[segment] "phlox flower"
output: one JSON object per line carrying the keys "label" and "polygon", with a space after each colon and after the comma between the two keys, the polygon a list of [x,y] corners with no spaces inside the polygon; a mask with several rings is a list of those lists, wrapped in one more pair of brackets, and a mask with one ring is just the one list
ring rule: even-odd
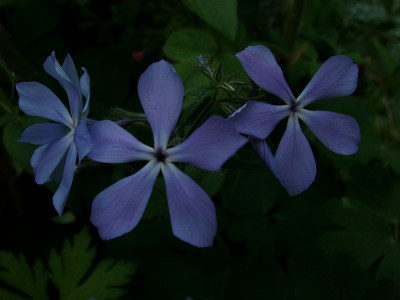
{"label": "phlox flower", "polygon": [[173,162],[182,162],[189,163],[199,168],[212,171],[219,170],[224,162],[246,143],[247,139],[236,132],[231,123],[219,116],[212,116],[182,143],[172,148],[167,148],[170,136],[176,124],[181,110],[184,93],[182,81],[171,65],[163,60],[149,66],[139,79],[138,90],[140,101],[152,129],[154,140],[154,148],[150,147],[140,142],[128,132],[112,121],[100,121],[92,126],[91,131],[93,149],[88,156],[95,161],[110,163],[123,163],[142,160],[149,162],[136,173],[117,182],[97,195],[92,205],[91,221],[98,229],[101,238],[105,240],[117,237],[130,231],[137,225],[143,214],[157,177],[161,171],[164,177],[173,234],[182,240],[198,247],[211,246],[216,232],[216,215],[214,206],[209,196],[203,191],[199,185],[175,166]]}
{"label": "phlox flower", "polygon": [[[62,214],[73,179],[77,157],[82,160],[91,149],[90,136],[87,126],[87,117],[89,110],[90,86],[90,80],[85,68],[83,75],[79,78],[73,61],[70,55],[67,55],[62,66],[58,62],[53,51],[43,64],[46,72],[58,81],[67,93],[71,111],[70,113],[57,96],[45,86],[37,82],[23,82],[15,84],[19,95],[19,108],[28,115],[42,117],[54,121],[54,123],[41,123],[28,127],[23,133],[19,141],[41,146],[36,149],[31,159],[31,164],[34,170],[36,183],[41,184],[53,180],[61,183],[53,197],[53,204],[58,214]],[[82,101],[82,94],[86,100],[84,107]]]}
{"label": "phlox flower", "polygon": [[[283,76],[283,73],[270,50],[262,45],[248,47],[243,51],[236,54],[246,72],[253,81],[264,90],[281,98],[287,104],[283,105],[272,105],[264,103],[249,101],[229,118],[239,132],[252,136],[251,141],[260,155],[285,187],[290,195],[296,195],[308,188],[315,179],[316,171],[316,163],[310,146],[300,127],[299,120],[303,121],[324,145],[336,153],[344,155],[349,155],[358,151],[358,144],[360,140],[360,130],[356,120],[349,116],[337,113],[325,111],[313,111],[305,109],[306,105],[320,99],[346,96],[352,94],[357,87],[358,68],[350,58],[344,55],[339,55],[329,58],[319,69],[300,95],[295,98]],[[288,116],[287,126],[274,158],[264,140],[272,131],[280,121]]]}

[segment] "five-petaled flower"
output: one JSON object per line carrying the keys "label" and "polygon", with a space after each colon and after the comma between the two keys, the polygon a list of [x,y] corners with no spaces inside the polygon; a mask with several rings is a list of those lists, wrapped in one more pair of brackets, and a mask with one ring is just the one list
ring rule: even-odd
{"label": "five-petaled flower", "polygon": [[[45,86],[37,82],[22,82],[15,85],[19,95],[19,105],[22,111],[29,115],[42,117],[54,121],[54,123],[41,123],[28,127],[23,133],[19,141],[42,146],[36,149],[31,159],[31,164],[34,170],[36,183],[41,184],[53,180],[61,183],[53,197],[53,203],[58,215],[62,214],[73,179],[77,157],[79,155],[79,161],[84,158],[91,149],[90,135],[87,126],[87,117],[89,109],[90,87],[90,80],[85,68],[83,75],[79,78],[71,56],[67,55],[62,66],[58,63],[54,51],[46,60],[43,66],[46,72],[57,80],[67,93],[70,107],[71,114],[57,96]],[[82,94],[87,99],[83,107]]]}
{"label": "five-petaled flower", "polygon": [[[287,105],[272,105],[264,103],[249,101],[229,118],[239,132],[252,136],[251,141],[260,155],[285,187],[290,195],[299,194],[309,187],[314,180],[316,173],[316,164],[311,148],[300,127],[299,118],[304,122],[326,147],[339,154],[348,155],[358,152],[358,144],[360,140],[360,130],[356,120],[352,117],[337,113],[322,111],[311,111],[304,108],[308,104],[320,99],[346,96],[352,94],[357,87],[358,68],[350,58],[344,55],[339,55],[329,58],[320,68],[297,99],[293,95],[283,76],[283,73],[270,50],[262,45],[248,47],[243,51],[236,54],[245,70],[250,77],[258,86],[282,99]],[[279,145],[274,159],[264,140],[284,117],[289,117],[286,130]]]}
{"label": "five-petaled flower", "polygon": [[146,165],[136,173],[117,182],[100,193],[95,199],[92,205],[91,221],[98,228],[101,238],[106,240],[117,237],[130,231],[137,225],[143,214],[157,177],[161,169],[164,178],[173,233],[180,239],[198,247],[211,246],[216,232],[216,217],[214,205],[208,195],[194,181],[175,166],[173,162],[183,162],[191,164],[202,169],[214,171],[219,170],[224,162],[246,143],[247,139],[236,132],[235,128],[230,123],[220,116],[212,116],[182,143],[174,147],[167,149],[170,136],[176,124],[181,110],[184,93],[182,81],[171,65],[163,60],[149,66],[139,79],[138,87],[139,97],[143,108],[153,132],[154,140],[154,148],[145,145],[139,141],[128,132],[112,121],[99,121],[91,127],[91,134],[93,149],[88,155],[92,160],[108,163],[122,163],[141,160],[149,161]]}

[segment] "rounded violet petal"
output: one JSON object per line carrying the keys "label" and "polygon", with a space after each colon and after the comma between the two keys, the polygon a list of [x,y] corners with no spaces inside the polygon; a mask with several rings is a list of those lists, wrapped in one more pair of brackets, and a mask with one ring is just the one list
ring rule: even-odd
{"label": "rounded violet petal", "polygon": [[21,137],[18,141],[21,142],[37,145],[49,144],[62,137],[66,135],[71,129],[62,124],[56,123],[38,123],[40,124],[35,124],[25,129]]}
{"label": "rounded violet petal", "polygon": [[82,67],[82,69],[84,72],[80,79],[80,85],[82,93],[86,99],[86,100],[83,111],[83,116],[87,116],[89,112],[90,94],[90,78],[88,74],[86,69]]}
{"label": "rounded violet petal", "polygon": [[[57,60],[53,51],[51,55],[47,58],[43,65],[46,72],[50,75],[57,80],[67,93],[71,110],[71,113],[74,124],[78,124],[82,110],[82,102],[80,90],[80,86],[76,80],[77,76],[75,67],[72,60],[68,54],[62,67]],[[71,75],[74,78],[70,78]]]}
{"label": "rounded violet petal", "polygon": [[83,118],[81,122],[75,129],[74,136],[74,140],[79,156],[79,161],[80,161],[89,153],[92,148],[92,146],[90,134],[86,124],[86,118]]}
{"label": "rounded violet petal", "polygon": [[240,148],[247,142],[246,138],[238,134],[233,125],[225,119],[219,116],[212,116],[207,120],[183,142],[177,146],[166,151],[168,161],[184,162],[192,164],[202,169],[214,171],[219,170],[223,163],[229,159]]}
{"label": "rounded violet petal", "polygon": [[37,82],[22,82],[16,84],[16,88],[19,95],[19,106],[23,112],[29,115],[33,116],[37,116],[49,119],[56,122],[61,123],[69,127],[72,127],[72,121],[71,116],[66,108],[56,95],[53,92],[43,85]]}
{"label": "rounded violet petal", "polygon": [[248,76],[259,86],[266,91],[275,95],[282,99],[282,100],[288,104],[294,103],[295,99],[284,77],[281,69],[276,61],[275,57],[267,47],[260,45],[255,46],[250,46],[241,52],[236,54]]}
{"label": "rounded violet petal", "polygon": [[289,195],[293,196],[299,194],[308,188],[315,179],[316,171],[316,163],[310,146],[300,127],[299,121],[297,116],[290,116],[288,122],[286,130],[277,150],[276,157],[276,161],[284,183]]}
{"label": "rounded violet petal", "polygon": [[112,185],[97,195],[92,204],[91,222],[97,227],[101,238],[105,240],[111,239],[122,235],[132,230],[139,222],[143,214],[160,169],[160,164],[153,160],[132,176],[123,179]]}
{"label": "rounded violet petal", "polygon": [[360,129],[356,120],[349,116],[337,113],[325,111],[310,111],[302,108],[299,113],[299,118],[306,123],[311,130],[320,140],[323,144],[334,152],[339,154],[346,155],[354,154],[358,151],[358,147],[361,137]]}
{"label": "rounded violet petal", "polygon": [[240,112],[235,112],[228,120],[232,122],[238,132],[256,137],[260,139],[265,139],[272,131],[281,120],[289,115],[290,113],[289,107],[286,105],[279,106],[258,102],[248,101],[243,108],[239,108]]}
{"label": "rounded violet petal", "polygon": [[62,215],[65,205],[72,183],[74,175],[76,161],[77,155],[77,150],[74,144],[71,144],[66,158],[65,165],[63,172],[63,176],[60,184],[56,192],[53,197],[53,204],[56,210],[60,216]]}
{"label": "rounded violet petal", "polygon": [[271,171],[272,173],[278,180],[282,186],[285,186],[284,182],[278,167],[276,160],[266,142],[263,140],[257,138],[251,137],[249,137],[249,141],[256,151],[261,158]]}
{"label": "rounded violet petal", "polygon": [[105,120],[94,123],[91,128],[90,133],[91,137],[92,149],[87,156],[93,160],[106,163],[122,163],[140,160],[150,160],[154,158],[153,154],[154,150],[140,142],[124,129],[122,128],[112,121]]}
{"label": "rounded violet petal", "polygon": [[50,144],[46,147],[41,149],[35,156],[36,150],[34,154],[35,158],[33,156],[30,163],[34,166],[35,179],[37,184],[42,184],[48,181],[51,175],[65,154],[68,150],[73,140],[72,134],[68,134],[62,138],[57,140]]}
{"label": "rounded violet petal", "polygon": [[174,70],[172,65],[162,60],[149,66],[139,79],[138,88],[139,97],[143,108],[153,132],[155,149],[161,148],[165,150],[168,144],[169,138],[176,124],[181,110],[184,93],[184,89],[182,81],[179,76]]}
{"label": "rounded violet petal", "polygon": [[172,164],[162,164],[161,167],[165,181],[173,234],[180,239],[192,245],[199,247],[205,247],[212,246],[216,232],[217,226],[216,214],[214,205],[209,197],[198,184]]}
{"label": "rounded violet petal", "polygon": [[355,90],[357,86],[358,72],[358,68],[351,58],[345,55],[337,55],[328,59],[319,69],[297,99],[299,105],[304,106],[317,100],[322,99],[346,96],[352,94]]}

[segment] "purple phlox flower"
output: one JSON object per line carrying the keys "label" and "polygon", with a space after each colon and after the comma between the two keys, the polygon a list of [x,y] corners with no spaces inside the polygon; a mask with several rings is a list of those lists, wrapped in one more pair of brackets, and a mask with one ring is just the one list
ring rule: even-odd
{"label": "purple phlox flower", "polygon": [[[31,164],[34,170],[36,183],[42,184],[51,180],[61,183],[53,197],[53,203],[58,215],[62,214],[73,179],[77,157],[82,160],[92,148],[87,123],[93,122],[87,118],[89,110],[90,88],[90,81],[87,71],[83,68],[84,74],[79,78],[73,61],[70,55],[67,55],[62,66],[58,63],[54,52],[47,58],[43,65],[46,72],[57,80],[67,93],[71,112],[69,112],[65,106],[51,90],[37,82],[23,82],[15,84],[18,92],[20,109],[28,115],[42,117],[54,121],[54,123],[41,123],[28,127],[23,133],[19,141],[41,146],[36,149],[31,159]],[[87,101],[83,107],[82,94]]]}
{"label": "purple phlox flower", "polygon": [[154,148],[145,145],[115,123],[107,120],[98,122],[92,126],[91,133],[93,149],[88,156],[95,161],[110,163],[124,163],[133,161],[144,160],[149,162],[136,173],[117,182],[100,193],[94,200],[92,207],[91,221],[98,228],[101,238],[105,240],[111,239],[127,233],[137,225],[143,214],[157,177],[161,170],[164,177],[173,234],[182,240],[198,247],[211,246],[216,232],[216,216],[214,206],[209,196],[194,181],[175,166],[173,162],[183,162],[191,164],[202,169],[214,171],[219,170],[223,163],[247,142],[246,138],[237,133],[231,123],[219,116],[212,116],[182,143],[172,148],[167,148],[170,136],[177,122],[181,110],[184,93],[182,81],[171,65],[163,60],[149,66],[139,79],[138,88],[139,97],[143,108],[153,132],[154,140]]}
{"label": "purple phlox flower", "polygon": [[[331,57],[322,65],[302,92],[299,97],[295,98],[283,76],[283,73],[270,50],[262,45],[248,47],[236,55],[249,76],[258,86],[282,99],[287,104],[283,105],[272,105],[264,103],[249,101],[229,118],[239,132],[254,137],[252,143],[265,162],[291,195],[299,194],[309,187],[314,180],[316,173],[316,163],[310,146],[300,127],[299,119],[303,121],[324,145],[336,153],[344,155],[349,155],[358,151],[358,144],[360,140],[360,130],[356,120],[349,116],[337,113],[325,111],[312,111],[305,109],[306,105],[320,99],[346,96],[352,94],[357,87],[358,68],[351,58],[344,55],[339,55]],[[284,117],[288,117],[287,127],[274,158],[264,140]]]}

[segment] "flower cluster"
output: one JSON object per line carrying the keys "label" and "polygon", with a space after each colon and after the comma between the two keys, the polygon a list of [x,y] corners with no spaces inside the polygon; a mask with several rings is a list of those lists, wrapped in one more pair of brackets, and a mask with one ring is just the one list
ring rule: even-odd
{"label": "flower cluster", "polygon": [[[320,99],[346,96],[352,94],[357,87],[358,68],[350,58],[344,55],[339,55],[331,57],[321,66],[299,97],[295,98],[283,76],[283,73],[270,50],[263,46],[251,46],[236,55],[249,76],[258,86],[282,99],[286,104],[281,106],[249,101],[229,118],[237,130],[254,138],[253,143],[257,151],[270,167],[274,174],[291,195],[299,194],[309,187],[314,180],[316,173],[316,163],[310,146],[300,127],[299,119],[304,122],[326,147],[337,153],[344,155],[352,154],[358,151],[358,144],[361,138],[359,126],[354,118],[342,114],[324,111],[311,111],[304,108],[308,104]],[[280,121],[288,116],[287,128],[278,147],[275,158],[263,140],[269,135]]]}
{"label": "flower cluster", "polygon": [[[104,163],[125,163],[142,160],[147,162],[138,172],[115,183],[97,195],[92,204],[91,221],[98,228],[101,239],[108,240],[129,232],[138,224],[145,210],[156,180],[161,172],[164,178],[173,234],[177,237],[197,247],[212,246],[217,226],[215,209],[211,199],[200,186],[178,168],[174,163],[188,163],[205,170],[216,171],[239,149],[249,141],[291,196],[299,194],[310,186],[316,176],[316,166],[312,150],[300,127],[299,120],[303,121],[320,140],[325,145],[336,153],[347,155],[357,152],[360,132],[357,122],[351,117],[331,112],[306,110],[305,106],[319,99],[346,96],[356,90],[358,69],[351,59],[342,55],[334,56],[324,63],[298,98],[294,97],[284,78],[283,73],[269,49],[263,46],[252,46],[237,54],[246,72],[255,83],[265,90],[281,98],[286,104],[281,106],[249,101],[227,119],[216,115],[210,117],[185,140],[177,145],[170,145],[170,137],[177,123],[182,106],[184,91],[181,79],[169,63],[161,60],[149,66],[139,79],[138,90],[140,101],[153,133],[154,143],[153,147],[144,144],[116,123],[108,120],[96,121],[88,119],[90,91],[90,81],[86,69],[79,79],[74,63],[68,54],[61,66],[53,53],[44,63],[45,71],[57,80],[67,93],[70,109],[70,113],[57,96],[42,84],[35,82],[17,83],[20,109],[27,114],[46,118],[54,122],[33,125],[25,130],[20,141],[40,145],[33,154],[31,161],[37,183],[42,184],[50,180],[59,181],[59,187],[53,198],[53,204],[58,213],[62,214],[73,179],[75,167],[85,157]],[[286,130],[274,157],[265,140],[277,124],[287,116],[288,121]],[[87,100],[82,104],[82,96]]]}

